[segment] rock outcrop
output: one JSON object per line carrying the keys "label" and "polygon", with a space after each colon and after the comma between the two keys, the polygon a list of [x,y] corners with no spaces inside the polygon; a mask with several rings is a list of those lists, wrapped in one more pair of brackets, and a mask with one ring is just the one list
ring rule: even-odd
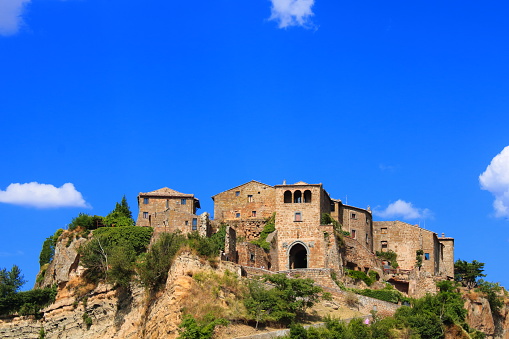
{"label": "rock outcrop", "polygon": [[[43,316],[40,320],[24,317],[0,319],[0,338],[39,338],[41,330],[45,332],[45,338],[115,338],[176,338],[178,334],[178,326],[181,321],[181,306],[184,299],[188,297],[193,275],[200,271],[213,269],[208,262],[189,253],[185,253],[176,258],[169,272],[165,288],[156,295],[148,295],[142,287],[133,284],[129,289],[113,289],[111,285],[101,283],[97,286],[87,286],[77,273],[83,270],[79,265],[75,268],[76,260],[75,245],[61,248],[53,266],[48,267],[49,277],[45,277],[43,285],[54,283],[59,283],[59,288],[55,303],[43,310]],[[221,272],[228,270],[240,275],[237,266],[229,262],[222,262],[213,270]],[[87,318],[92,321],[87,326]]]}

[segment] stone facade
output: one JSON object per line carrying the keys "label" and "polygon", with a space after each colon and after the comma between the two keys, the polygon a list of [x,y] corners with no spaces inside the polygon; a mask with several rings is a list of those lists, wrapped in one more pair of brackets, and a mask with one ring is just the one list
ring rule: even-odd
{"label": "stone facade", "polygon": [[[399,221],[373,222],[371,210],[343,204],[340,200],[332,199],[321,184],[310,184],[303,182],[270,186],[257,181],[251,181],[212,196],[214,207],[214,220],[209,221],[207,214],[196,216],[196,209],[200,207],[199,202],[192,194],[185,194],[166,188],[146,193],[140,193],[138,199],[140,210],[137,224],[141,226],[153,226],[156,232],[173,232],[179,230],[185,233],[195,231],[207,237],[211,234],[211,224],[217,229],[221,223],[227,224],[227,233],[222,258],[244,266],[276,272],[299,269],[328,269],[341,273],[344,267],[367,272],[374,269],[378,276],[392,283],[398,289],[409,294],[432,290],[434,277],[446,278],[453,275],[454,257],[454,238],[439,237],[431,231]],[[374,253],[392,250],[398,254],[399,270],[384,269],[383,263]],[[273,214],[275,231],[267,235],[265,249],[251,242],[258,239]],[[416,267],[416,250],[423,250],[421,268]],[[322,225],[323,215],[329,213],[333,220],[332,224]],[[418,274],[410,277],[411,272]]]}
{"label": "stone facade", "polygon": [[[422,228],[417,225],[413,225],[399,221],[383,221],[379,222],[374,222],[374,251],[382,252],[391,250],[397,253],[397,260],[400,269],[407,270],[412,270],[417,269],[437,276],[452,276],[454,268],[454,242],[453,238],[438,238],[436,233]],[[417,250],[422,250],[422,265],[419,269],[416,264]]]}
{"label": "stone facade", "polygon": [[265,219],[271,216],[274,211],[275,197],[275,190],[273,187],[253,180],[249,182],[220,193],[213,196],[214,206],[214,219],[228,221],[232,220],[261,219]]}
{"label": "stone facade", "polygon": [[138,226],[153,227],[156,234],[163,232],[174,232],[178,230],[184,233],[195,231],[199,231],[202,235],[210,235],[210,226],[208,220],[208,213],[198,216],[195,211],[200,207],[199,200],[195,198],[193,194],[185,194],[166,187],[150,192],[138,194],[138,202],[139,212],[136,224]]}

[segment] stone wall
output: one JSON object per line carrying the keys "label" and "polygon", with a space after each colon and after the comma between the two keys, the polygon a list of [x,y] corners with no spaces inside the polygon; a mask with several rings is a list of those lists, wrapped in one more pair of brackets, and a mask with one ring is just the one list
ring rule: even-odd
{"label": "stone wall", "polygon": [[438,239],[443,248],[441,248],[442,252],[441,275],[449,277],[454,277],[454,238],[446,237],[442,232],[442,236]]}
{"label": "stone wall", "polygon": [[345,245],[344,250],[345,251],[343,259],[344,265],[351,269],[360,270],[366,272],[369,270],[376,270],[380,277],[383,276],[382,265],[382,261],[373,254],[363,243],[359,243],[357,240],[347,236],[344,236],[343,240]]}
{"label": "stone wall", "polygon": [[252,181],[233,188],[218,194],[212,197],[214,201],[214,219],[225,221],[240,219],[265,219],[271,216],[275,209],[275,191],[273,187],[256,181]]}
{"label": "stone wall", "polygon": [[397,253],[397,260],[401,269],[408,270],[413,270],[416,265],[416,251],[422,249],[424,253],[422,260],[422,265],[421,270],[433,274],[438,275],[440,271],[441,253],[441,245],[435,233],[415,225],[408,224],[400,221],[378,221],[374,223],[374,251],[384,251],[391,250]]}
{"label": "stone wall", "polygon": [[338,210],[338,220],[342,225],[342,229],[345,231],[350,232],[352,238],[357,240],[361,244],[366,247],[371,251],[373,251],[373,229],[372,216],[370,211],[348,205],[338,204],[335,206]]}

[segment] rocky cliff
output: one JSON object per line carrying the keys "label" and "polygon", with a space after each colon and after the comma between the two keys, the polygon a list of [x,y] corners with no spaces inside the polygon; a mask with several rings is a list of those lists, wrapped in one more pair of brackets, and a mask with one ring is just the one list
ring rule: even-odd
{"label": "rocky cliff", "polygon": [[[15,317],[0,319],[0,338],[39,338],[41,332],[45,332],[45,338],[172,338],[178,337],[178,325],[181,321],[181,310],[184,299],[188,297],[194,274],[201,271],[212,270],[208,261],[204,261],[189,253],[183,253],[176,258],[170,270],[165,288],[158,294],[150,296],[142,287],[133,285],[128,289],[112,289],[111,285],[101,283],[96,286],[87,283],[79,276],[83,269],[79,264],[77,249],[84,239],[74,240],[68,247],[66,241],[61,241],[57,244],[54,261],[48,267],[40,286],[58,284],[58,292],[55,303],[43,310],[43,317],[37,320],[29,317]],[[240,275],[237,267],[226,261],[213,269],[217,272],[232,271]]]}

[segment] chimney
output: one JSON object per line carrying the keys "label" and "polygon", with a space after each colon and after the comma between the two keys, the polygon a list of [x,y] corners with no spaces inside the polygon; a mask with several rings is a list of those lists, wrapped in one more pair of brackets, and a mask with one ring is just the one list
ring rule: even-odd
{"label": "chimney", "polygon": [[286,179],[283,180],[283,185],[286,185]]}

